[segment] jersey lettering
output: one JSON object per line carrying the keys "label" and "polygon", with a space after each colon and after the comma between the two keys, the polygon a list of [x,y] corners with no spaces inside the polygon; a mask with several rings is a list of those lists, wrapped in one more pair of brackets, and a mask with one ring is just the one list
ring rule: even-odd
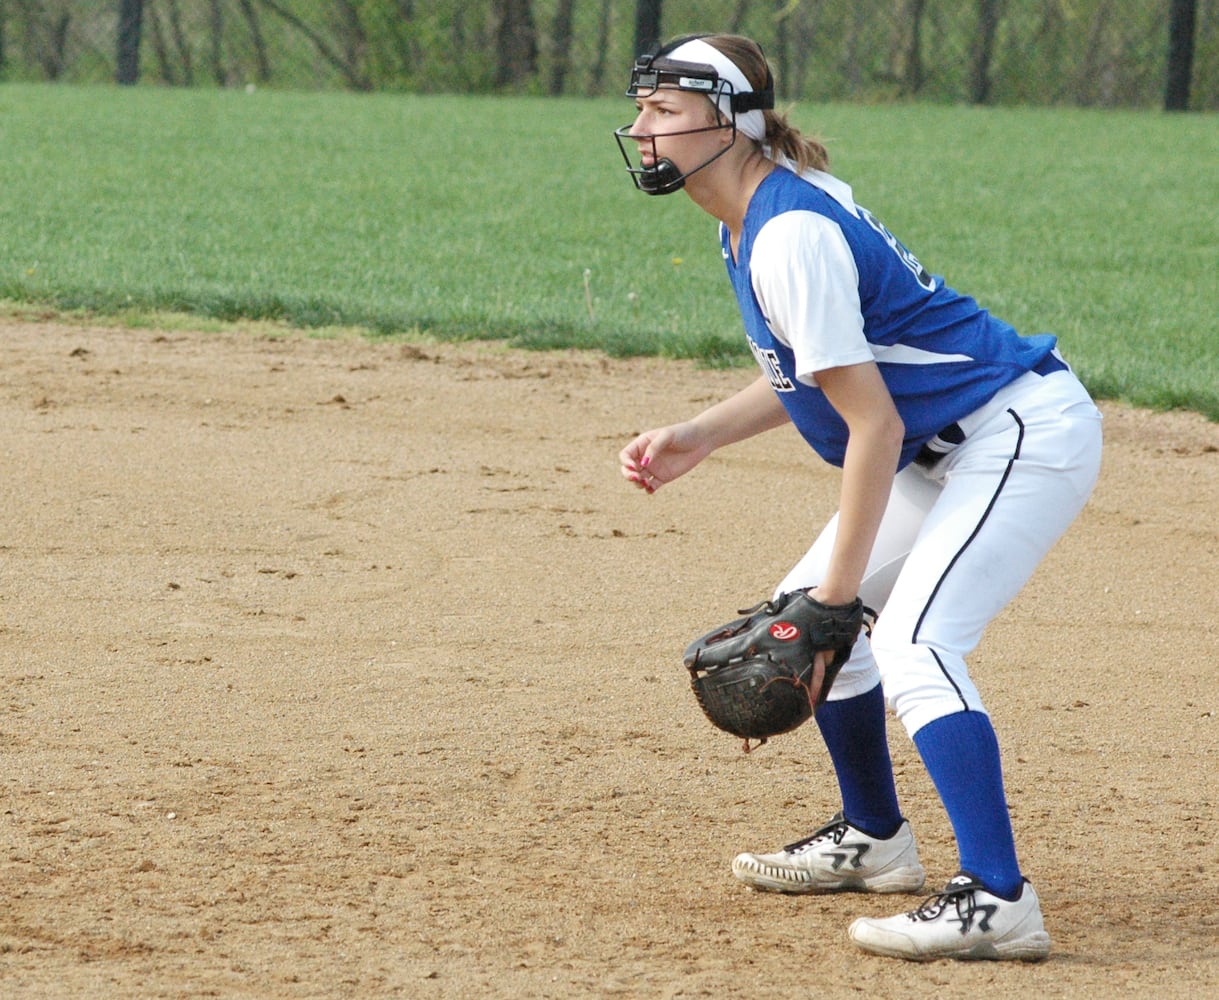
{"label": "jersey lettering", "polygon": [[795,387],[782,371],[779,356],[775,350],[762,348],[751,338],[747,338],[751,350],[772,388],[776,392],[795,392]]}
{"label": "jersey lettering", "polygon": [[873,215],[867,209],[857,206],[860,215],[886,242],[894,251],[907,269],[911,272],[922,287],[928,291],[934,291],[935,287],[934,279],[923,267],[916,257]]}

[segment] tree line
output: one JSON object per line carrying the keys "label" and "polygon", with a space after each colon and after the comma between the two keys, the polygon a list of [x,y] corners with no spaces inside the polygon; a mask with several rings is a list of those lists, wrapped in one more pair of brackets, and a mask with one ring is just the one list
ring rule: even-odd
{"label": "tree line", "polygon": [[598,95],[619,92],[632,57],[666,36],[693,29],[750,33],[768,49],[786,100],[920,99],[977,103],[1027,103],[1215,109],[1219,103],[1219,0],[839,0],[0,0],[0,78],[228,86],[339,87],[358,90]]}

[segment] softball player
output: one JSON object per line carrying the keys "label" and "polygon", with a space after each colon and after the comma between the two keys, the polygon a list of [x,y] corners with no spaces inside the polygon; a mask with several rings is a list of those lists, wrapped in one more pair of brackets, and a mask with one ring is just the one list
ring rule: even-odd
{"label": "softball player", "polygon": [[1026,338],[933,275],[828,170],[825,150],[773,111],[773,79],[759,46],[735,35],[683,37],[636,61],[630,87],[639,115],[614,134],[638,189],[657,195],[680,190],[720,222],[721,249],[761,377],[738,393],[684,422],[641,433],[620,452],[621,472],[649,494],[687,472],[714,450],[791,421],[817,454],[842,469],[839,511],[775,591],[805,590],[827,605],[861,599],[881,613],[870,639],[861,637],[815,718],[835,769],[844,807],[825,827],[771,854],[740,853],[731,866],[736,877],[756,889],[786,892],[916,892],[925,882],[913,834],[900,809],[886,738],[886,702],[906,728],[933,780],[957,838],[960,872],[916,909],[893,917],[855,919],[849,935],[865,951],[911,959],[941,957],[1040,960],[1050,951],[1039,902],[1017,861],[994,730],[965,662],[986,626],[1016,594],[1086,502],[1096,480],[1101,456],[1100,414],[1047,335]]}

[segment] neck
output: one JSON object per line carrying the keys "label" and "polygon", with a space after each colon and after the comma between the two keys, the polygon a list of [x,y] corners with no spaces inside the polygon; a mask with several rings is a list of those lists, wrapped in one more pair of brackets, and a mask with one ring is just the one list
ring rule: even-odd
{"label": "neck", "polygon": [[741,231],[750,200],[760,184],[774,168],[774,163],[763,155],[758,147],[750,142],[749,150],[741,157],[726,156],[687,181],[686,189],[689,197],[706,212],[723,223],[732,235],[734,243]]}

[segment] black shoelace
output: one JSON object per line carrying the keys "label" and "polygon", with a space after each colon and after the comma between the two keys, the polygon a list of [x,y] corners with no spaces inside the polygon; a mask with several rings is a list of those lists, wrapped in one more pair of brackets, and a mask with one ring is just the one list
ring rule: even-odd
{"label": "black shoelace", "polygon": [[954,885],[950,882],[945,891],[927,898],[919,907],[906,915],[913,921],[929,922],[940,918],[950,906],[955,907],[955,916],[947,918],[959,924],[962,936],[970,932],[976,919],[980,930],[987,933],[990,929],[990,921],[999,907],[994,904],[977,904],[976,891],[983,887],[971,880],[969,884]]}
{"label": "black shoelace", "polygon": [[828,838],[833,840],[836,845],[840,844],[849,826],[840,812],[833,817],[829,823],[806,837],[783,848],[784,852],[794,854],[816,841]]}

